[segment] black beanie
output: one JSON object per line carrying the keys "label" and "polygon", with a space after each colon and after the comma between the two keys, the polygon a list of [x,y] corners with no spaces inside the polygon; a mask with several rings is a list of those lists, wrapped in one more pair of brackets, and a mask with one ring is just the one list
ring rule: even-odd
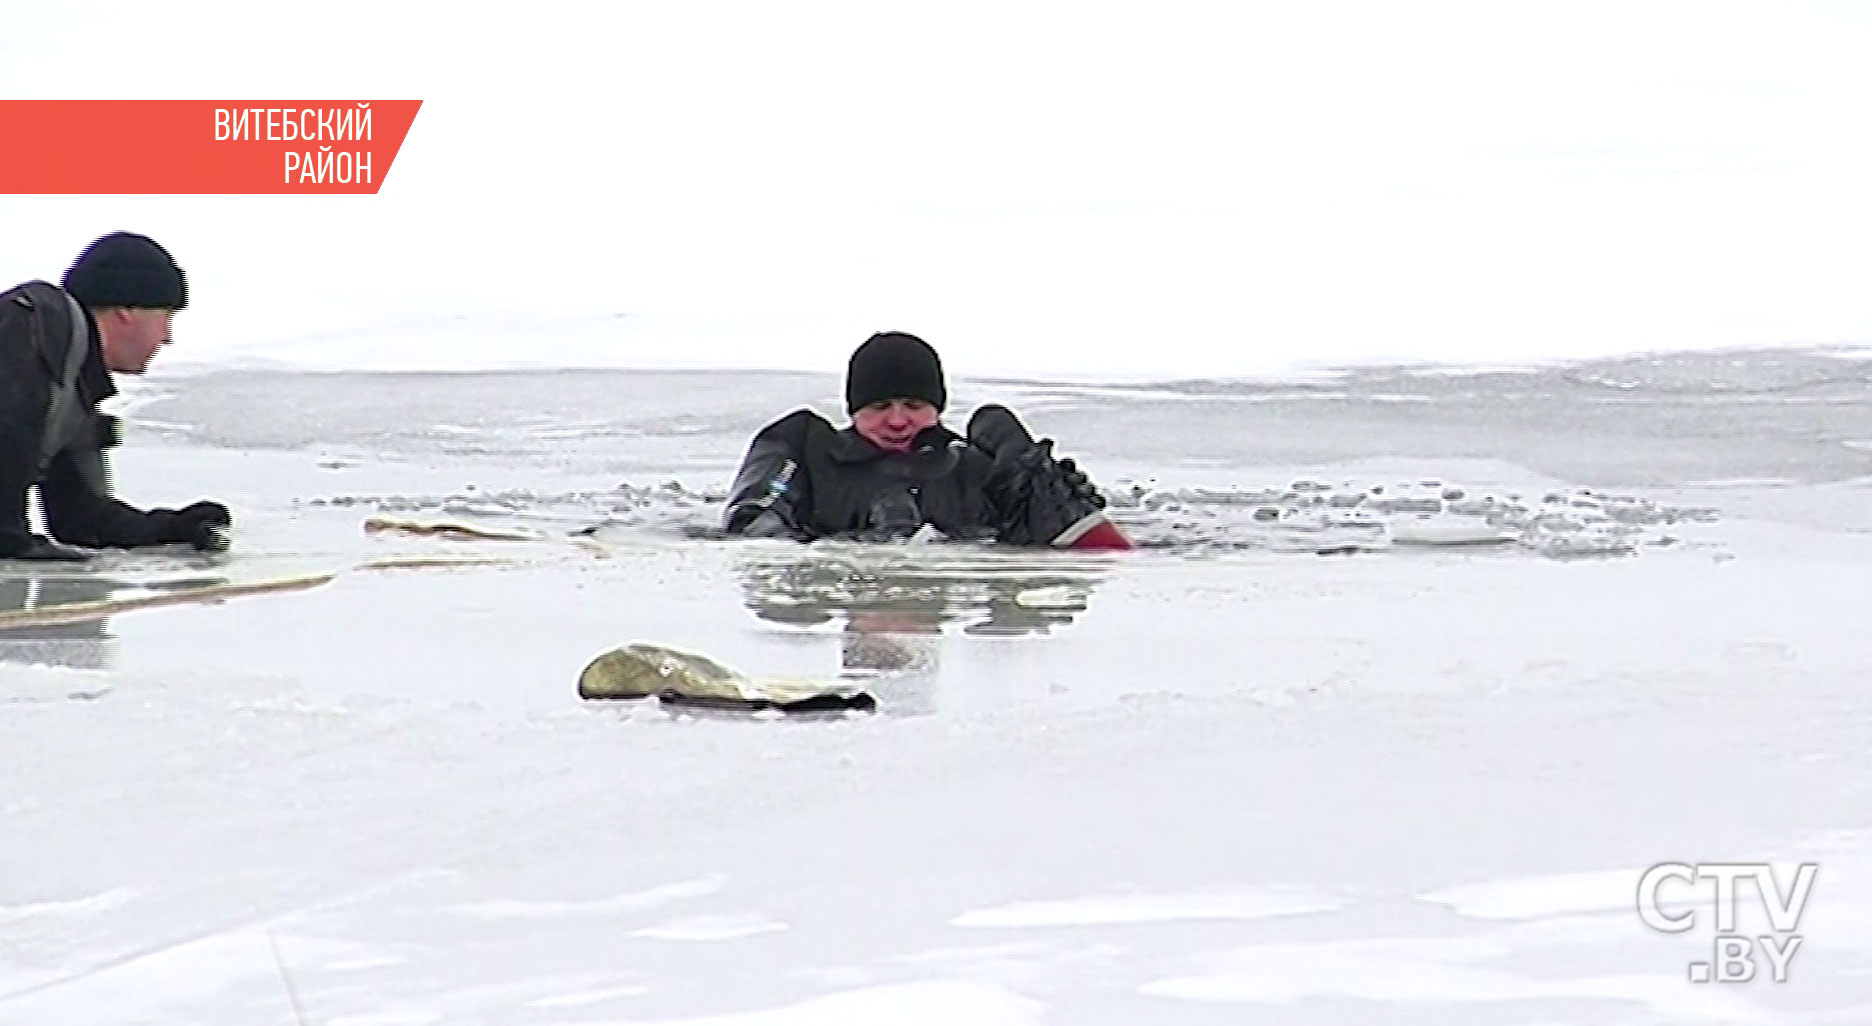
{"label": "black beanie", "polygon": [[886,332],[873,335],[855,350],[850,359],[846,382],[847,411],[853,413],[874,402],[903,398],[923,399],[941,410],[946,404],[946,391],[940,359],[933,348],[916,336],[900,332]]}
{"label": "black beanie", "polygon": [[101,237],[88,246],[65,273],[62,286],[85,306],[95,308],[116,306],[180,310],[186,307],[187,294],[185,276],[166,250],[146,236],[118,231]]}

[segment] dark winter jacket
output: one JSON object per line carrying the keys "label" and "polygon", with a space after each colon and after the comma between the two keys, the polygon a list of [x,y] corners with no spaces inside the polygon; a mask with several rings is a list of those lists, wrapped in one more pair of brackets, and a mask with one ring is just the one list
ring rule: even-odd
{"label": "dark winter jacket", "polygon": [[18,555],[32,545],[28,516],[28,492],[38,485],[49,532],[64,543],[90,547],[125,547],[178,541],[184,538],[173,511],[140,511],[111,496],[104,449],[117,444],[115,419],[99,413],[97,405],[117,392],[103,358],[94,321],[66,292],[41,280],[0,293],[0,557]]}
{"label": "dark winter jacket", "polygon": [[944,426],[932,427],[918,436],[912,453],[898,454],[879,449],[850,427],[835,429],[819,414],[801,409],[764,428],[754,438],[731,488],[723,525],[729,533],[809,539],[832,537],[874,540],[908,537],[926,523],[955,541],[993,539],[998,516],[985,486],[994,462],[990,455]]}

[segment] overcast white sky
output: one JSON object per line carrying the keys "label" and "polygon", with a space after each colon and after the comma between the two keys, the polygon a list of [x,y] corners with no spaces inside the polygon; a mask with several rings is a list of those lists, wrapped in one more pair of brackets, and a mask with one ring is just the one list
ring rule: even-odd
{"label": "overcast white sky", "polygon": [[1079,4],[319,4],[77,2],[12,11],[0,45],[0,95],[16,98],[420,98],[426,103],[377,197],[0,197],[0,279],[55,278],[88,239],[119,227],[151,234],[177,254],[193,284],[172,360],[272,357],[327,366],[617,365],[786,367],[835,371],[868,332],[892,327],[925,335],[956,373],[1141,377],[1254,373],[1298,364],[1391,358],[1490,363],[1646,349],[1872,341],[1872,12],[1849,3],[1139,3],[1120,10]]}

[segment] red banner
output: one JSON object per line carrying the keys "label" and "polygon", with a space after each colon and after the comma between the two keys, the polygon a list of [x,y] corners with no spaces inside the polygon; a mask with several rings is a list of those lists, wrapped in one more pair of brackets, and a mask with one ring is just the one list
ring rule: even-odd
{"label": "red banner", "polygon": [[338,101],[0,100],[0,194],[222,194],[377,193],[422,103],[418,100]]}

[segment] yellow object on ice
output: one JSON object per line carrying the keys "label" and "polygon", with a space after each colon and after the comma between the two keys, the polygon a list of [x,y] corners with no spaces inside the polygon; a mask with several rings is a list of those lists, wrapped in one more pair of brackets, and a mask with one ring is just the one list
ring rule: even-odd
{"label": "yellow object on ice", "polygon": [[366,534],[391,534],[440,537],[447,540],[462,541],[494,540],[499,541],[540,541],[544,536],[519,531],[490,528],[463,522],[449,521],[422,521],[376,516],[364,520],[363,529]]}
{"label": "yellow object on ice", "polygon": [[579,679],[578,694],[584,699],[637,699],[655,695],[693,701],[757,707],[782,707],[823,704],[867,708],[873,705],[858,682],[801,678],[751,678],[702,655],[647,643],[635,643],[600,654],[586,666]]}

